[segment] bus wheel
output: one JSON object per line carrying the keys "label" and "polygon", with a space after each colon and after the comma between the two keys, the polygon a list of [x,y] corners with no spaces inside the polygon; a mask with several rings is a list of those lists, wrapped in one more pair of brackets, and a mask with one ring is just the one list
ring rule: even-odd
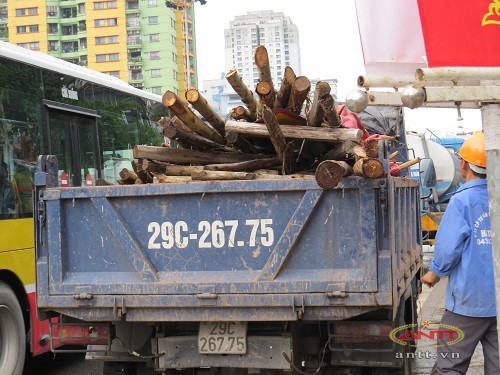
{"label": "bus wheel", "polygon": [[23,316],[21,308],[14,293],[10,287],[4,283],[0,283],[0,374],[5,374],[22,375],[26,352],[26,336]]}

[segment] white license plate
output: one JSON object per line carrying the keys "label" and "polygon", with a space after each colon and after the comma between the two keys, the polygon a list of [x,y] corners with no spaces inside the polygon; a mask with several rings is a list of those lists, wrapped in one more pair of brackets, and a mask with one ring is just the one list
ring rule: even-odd
{"label": "white license plate", "polygon": [[198,337],[198,350],[200,354],[246,354],[247,350],[247,326],[246,322],[201,322]]}

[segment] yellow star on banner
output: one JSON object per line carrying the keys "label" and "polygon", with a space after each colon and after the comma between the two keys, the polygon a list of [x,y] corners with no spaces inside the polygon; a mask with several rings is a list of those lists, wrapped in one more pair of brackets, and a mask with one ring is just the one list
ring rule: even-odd
{"label": "yellow star on banner", "polygon": [[422,325],[424,327],[428,328],[431,324],[432,323],[427,320],[423,322]]}

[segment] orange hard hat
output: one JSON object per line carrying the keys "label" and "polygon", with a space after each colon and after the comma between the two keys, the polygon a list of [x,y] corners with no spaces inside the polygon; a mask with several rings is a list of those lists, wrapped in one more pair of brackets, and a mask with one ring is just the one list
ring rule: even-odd
{"label": "orange hard hat", "polygon": [[486,154],[484,142],[484,134],[481,130],[480,132],[475,132],[472,136],[465,140],[465,141],[460,149],[457,153],[461,159],[465,160],[471,165],[471,169],[479,173],[486,173]]}

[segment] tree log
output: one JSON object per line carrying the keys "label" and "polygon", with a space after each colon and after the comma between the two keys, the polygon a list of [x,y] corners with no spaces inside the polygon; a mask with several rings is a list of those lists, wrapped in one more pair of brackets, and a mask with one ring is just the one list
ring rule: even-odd
{"label": "tree log", "polygon": [[266,81],[261,81],[257,84],[256,89],[256,91],[259,96],[260,99],[263,104],[270,108],[274,108],[275,106],[276,98],[276,94],[272,86],[273,85]]}
{"label": "tree log", "polygon": [[356,175],[361,176],[367,178],[378,178],[382,177],[385,173],[384,167],[382,163],[379,159],[371,158],[364,158],[358,160],[354,165],[353,170]]}
{"label": "tree log", "polygon": [[238,106],[236,107],[231,109],[230,116],[236,120],[244,120],[248,122],[252,122],[256,120],[256,118],[252,116],[251,115],[249,110],[243,106]]}
{"label": "tree log", "polygon": [[217,131],[205,123],[193,113],[191,109],[174,93],[168,90],[163,96],[162,101],[163,105],[165,106],[177,115],[181,119],[183,123],[190,127],[193,131],[217,143],[224,144],[224,139]]}
{"label": "tree log", "polygon": [[237,70],[230,70],[226,75],[227,80],[235,91],[240,97],[242,101],[247,107],[252,117],[257,118],[257,102],[253,95],[251,90],[243,83],[242,78],[238,75]]}
{"label": "tree log", "polygon": [[320,104],[320,99],[331,93],[331,88],[329,84],[325,82],[318,82],[316,85],[312,104],[308,114],[307,115],[308,125],[317,127],[321,125],[324,115],[323,109]]}
{"label": "tree log", "polygon": [[332,189],[337,186],[340,181],[346,176],[352,174],[352,168],[346,163],[342,161],[326,160],[319,164],[316,170],[315,175],[316,180],[319,186],[324,189]]}
{"label": "tree log", "polygon": [[275,90],[273,84],[268,54],[266,47],[261,45],[256,48],[254,56],[256,65],[259,72],[259,81],[266,81],[270,84],[271,88],[271,92],[275,94]]}
{"label": "tree log", "polygon": [[164,174],[158,173],[159,174],[155,174],[153,179],[153,183],[184,183],[192,181],[192,180],[191,176],[168,176]]}
{"label": "tree log", "polygon": [[148,163],[143,164],[143,168],[145,168],[156,174],[163,174],[167,176],[191,176],[192,173],[202,171],[204,166],[188,166],[170,165],[166,165],[158,163],[151,161],[146,162]]}
{"label": "tree log", "polygon": [[319,103],[323,111],[328,123],[332,127],[340,127],[341,125],[340,119],[336,111],[335,102],[332,96],[329,94],[319,99]]}
{"label": "tree log", "polygon": [[390,154],[389,157],[390,161],[392,159],[394,159],[398,156],[400,155],[400,151],[399,150],[395,151],[396,152]]}
{"label": "tree log", "polygon": [[103,178],[97,178],[95,182],[95,186],[111,186],[115,185],[115,184],[108,181]]}
{"label": "tree log", "polygon": [[369,140],[364,146],[364,148],[366,152],[367,157],[372,158],[378,158],[379,154],[378,147],[378,141],[376,140]]}
{"label": "tree log", "polygon": [[126,168],[123,168],[119,173],[120,176],[122,180],[123,180],[125,184],[134,184],[137,179],[139,178],[136,173]]}
{"label": "tree log", "polygon": [[281,175],[269,174],[257,174],[256,179],[261,180],[298,180],[314,180],[314,176],[313,175],[301,174]]}
{"label": "tree log", "polygon": [[164,126],[163,135],[170,139],[172,139],[182,145],[189,145],[193,146],[197,149],[202,150],[217,150],[230,152],[234,152],[238,151],[233,148],[219,144],[192,132],[187,132],[182,129],[176,127],[172,125]]}
{"label": "tree log", "polygon": [[225,136],[225,123],[223,119],[218,115],[208,103],[204,97],[200,94],[198,90],[194,89],[189,89],[185,95],[187,100],[212,126],[221,136]]}
{"label": "tree log", "polygon": [[242,171],[253,171],[264,168],[276,167],[281,165],[281,161],[277,158],[271,158],[267,159],[259,159],[242,162],[238,163],[218,164],[206,165],[203,170],[224,171],[233,171],[237,172]]}
{"label": "tree log", "polygon": [[[350,141],[345,141],[337,145],[332,149],[322,156],[322,160],[341,160],[343,161],[353,159],[355,155],[355,148],[357,145],[357,143]],[[363,156],[366,157],[366,155]]]}
{"label": "tree log", "polygon": [[264,106],[263,111],[263,115],[264,119],[271,141],[280,160],[283,162],[286,147],[286,143],[284,135],[280,127],[278,120],[274,114],[271,108]]}
{"label": "tree log", "polygon": [[152,175],[143,169],[142,168],[141,163],[138,163],[132,160],[131,164],[134,171],[142,182],[145,183],[152,183]]}
{"label": "tree log", "polygon": [[[315,141],[320,141],[336,143],[349,140],[358,142],[362,141],[363,134],[361,130],[356,129],[313,127],[306,126],[286,125],[280,125],[281,130],[286,138],[291,139],[297,139],[301,140],[305,139]],[[269,132],[266,125],[255,123],[251,123],[232,121],[228,121],[226,124],[226,130],[250,137],[255,138],[269,138]]]}
{"label": "tree log", "polygon": [[276,107],[279,108],[286,109],[289,101],[292,85],[296,78],[295,72],[293,70],[290,66],[286,66],[280,88],[277,95],[276,102]]}
{"label": "tree log", "polygon": [[256,159],[266,158],[270,157],[267,155],[245,154],[221,152],[202,152],[194,150],[190,150],[169,148],[152,146],[136,145],[134,148],[133,154],[134,158],[139,158],[155,160],[176,164],[198,164],[200,165],[226,163],[234,163]]}
{"label": "tree log", "polygon": [[244,153],[253,154],[261,154],[263,153],[259,150],[251,143],[237,133],[233,131],[229,132],[227,132],[226,135],[227,145],[231,146],[244,152]]}
{"label": "tree log", "polygon": [[163,173],[164,171],[164,166],[157,163],[151,160],[145,159],[143,159],[141,164],[141,168],[148,173],[152,175],[152,174],[159,173]]}
{"label": "tree log", "polygon": [[255,178],[257,174],[253,173],[241,172],[217,171],[204,170],[199,172],[196,172],[191,175],[193,180],[250,180]]}
{"label": "tree log", "polygon": [[300,76],[295,79],[292,85],[289,101],[286,107],[286,109],[298,115],[301,113],[302,107],[305,100],[310,90],[311,84],[308,78],[304,76]]}

